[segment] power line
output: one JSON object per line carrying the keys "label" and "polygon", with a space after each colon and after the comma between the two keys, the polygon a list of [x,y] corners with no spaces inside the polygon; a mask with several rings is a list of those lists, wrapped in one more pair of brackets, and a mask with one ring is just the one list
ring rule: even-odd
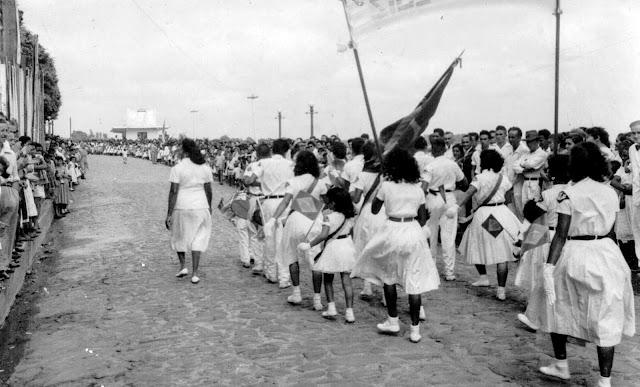
{"label": "power line", "polygon": [[176,42],[171,38],[165,28],[164,28],[135,0],[130,0],[148,20],[161,32],[168,42],[171,47],[176,49],[182,53],[187,59],[191,61],[191,65],[196,68],[196,70],[201,72],[203,76],[210,77],[213,82],[214,80],[215,86],[221,87],[226,87],[216,76],[207,72],[203,70],[207,66],[200,65],[196,59],[194,58]]}

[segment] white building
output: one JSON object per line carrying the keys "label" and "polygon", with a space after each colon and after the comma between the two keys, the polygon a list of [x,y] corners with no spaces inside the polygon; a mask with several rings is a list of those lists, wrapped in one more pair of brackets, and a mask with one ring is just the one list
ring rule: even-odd
{"label": "white building", "polygon": [[166,127],[164,124],[160,125],[159,124],[155,110],[140,109],[136,110],[131,109],[127,109],[125,125],[118,127],[113,127],[111,130],[112,133],[121,134],[121,138],[131,140],[162,139],[165,132],[170,127]]}

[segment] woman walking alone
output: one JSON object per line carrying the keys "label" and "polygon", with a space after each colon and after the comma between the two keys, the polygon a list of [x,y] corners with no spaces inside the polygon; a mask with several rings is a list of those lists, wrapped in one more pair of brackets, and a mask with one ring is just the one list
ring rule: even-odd
{"label": "woman walking alone", "polygon": [[191,282],[196,284],[200,281],[197,273],[200,259],[202,252],[206,251],[211,233],[212,222],[211,217],[212,206],[211,208],[212,196],[211,183],[213,179],[212,172],[196,144],[193,140],[186,138],[182,141],[182,160],[171,169],[169,180],[171,184],[168,201],[168,211],[165,225],[171,232],[171,246],[177,253],[180,264],[180,270],[175,277],[183,277],[189,274],[185,261],[185,255],[187,251],[191,250],[193,268]]}

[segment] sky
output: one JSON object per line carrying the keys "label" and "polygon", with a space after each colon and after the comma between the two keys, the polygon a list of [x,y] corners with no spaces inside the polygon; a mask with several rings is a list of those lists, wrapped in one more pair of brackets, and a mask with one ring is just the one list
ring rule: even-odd
{"label": "sky", "polygon": [[[127,109],[152,108],[171,128],[170,133],[212,138],[228,135],[233,138],[254,137],[254,127],[257,138],[278,137],[277,111],[282,111],[282,135],[290,138],[310,136],[309,104],[314,105],[314,135],[336,134],[345,139],[371,131],[352,51],[338,52],[337,45],[350,39],[340,0],[18,0],[25,23],[55,60],[63,104],[55,124],[55,134],[69,136],[69,117],[75,130],[105,132],[124,123]],[[477,0],[475,5],[441,7],[357,38],[358,49],[377,131],[411,112],[456,56],[464,50],[462,68],[457,68],[426,131],[438,127],[457,133],[493,129],[498,125],[517,126],[525,130],[548,128],[553,131],[555,34],[554,0]],[[640,119],[640,4],[638,0],[562,0],[559,127],[561,132],[577,126],[604,126],[612,135],[627,130],[630,122]],[[258,95],[252,106],[249,95]]]}

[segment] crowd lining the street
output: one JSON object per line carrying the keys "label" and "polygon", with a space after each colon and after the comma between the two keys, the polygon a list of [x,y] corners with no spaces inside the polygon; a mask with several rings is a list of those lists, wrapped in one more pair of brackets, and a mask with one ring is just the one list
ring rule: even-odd
{"label": "crowd lining the street", "polygon": [[[453,133],[435,129],[429,137],[419,137],[410,151],[396,148],[385,154],[381,163],[375,145],[365,135],[342,142],[337,136],[294,140],[279,139],[260,142],[192,140],[141,143],[117,141],[88,144],[91,152],[122,156],[125,163],[129,154],[172,166],[167,224],[181,264],[178,277],[188,276],[184,253],[193,251],[192,283],[199,283],[197,273],[200,254],[209,244],[213,180],[239,187],[238,194],[218,206],[238,231],[240,263],[271,283],[293,290],[287,301],[295,306],[301,304],[300,262],[307,261],[312,271],[314,308],[326,318],[334,319],[337,315],[333,292],[334,275],[339,274],[346,298],[345,321],[354,323],[352,278],[364,278],[362,297],[373,297],[372,285],[383,286],[383,299],[390,317],[376,327],[382,333],[399,333],[396,284],[401,286],[409,299],[411,322],[410,341],[420,342],[420,321],[426,317],[420,294],[437,289],[441,279],[434,262],[437,245],[441,245],[444,281],[455,281],[456,250],[479,271],[479,278],[471,286],[486,287],[491,285],[485,266],[496,265],[497,279],[496,300],[505,301],[509,263],[518,261],[515,284],[529,290],[528,309],[517,318],[531,329],[550,332],[557,361],[539,371],[563,379],[570,379],[566,349],[568,336],[595,343],[601,364],[599,386],[609,386],[614,350],[624,334],[630,336],[636,332],[632,282],[637,286],[640,225],[640,121],[630,124],[630,132],[618,135],[613,147],[605,128],[577,128],[555,137],[547,130],[522,132],[519,128],[498,126],[495,130],[464,134],[456,144]],[[196,180],[203,189],[198,194],[192,191]],[[321,289],[324,284],[327,307],[322,302]],[[548,239],[531,232],[541,228]]]}
{"label": "crowd lining the street", "polygon": [[56,219],[60,219],[70,212],[69,207],[73,200],[71,194],[85,177],[88,167],[86,143],[82,145],[54,136],[46,135],[44,143],[36,143],[28,136],[18,136],[17,121],[8,121],[0,115],[0,141],[1,145],[0,156],[0,248],[2,253],[0,257],[0,291],[4,291],[6,287],[5,283],[23,263],[23,255],[28,243],[32,243],[41,231],[40,219],[43,209],[43,204],[46,199],[52,199]]}

